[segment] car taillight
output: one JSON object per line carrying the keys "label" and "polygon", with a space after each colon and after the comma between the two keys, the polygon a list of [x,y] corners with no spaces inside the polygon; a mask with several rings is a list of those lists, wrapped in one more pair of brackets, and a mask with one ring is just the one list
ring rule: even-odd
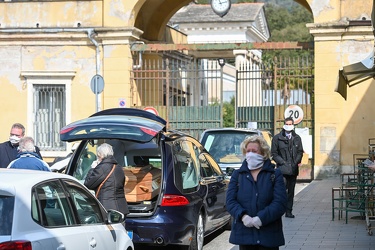
{"label": "car taillight", "polygon": [[141,131],[149,135],[154,136],[157,134],[157,131],[153,130],[148,128],[140,127]]}
{"label": "car taillight", "polygon": [[32,247],[31,242],[27,241],[17,240],[19,241],[9,241],[0,243],[0,250],[32,250]]}
{"label": "car taillight", "polygon": [[65,128],[65,129],[60,131],[60,134],[64,134],[69,132],[75,128],[76,127],[67,127],[69,128]]}
{"label": "car taillight", "polygon": [[161,206],[184,206],[189,204],[189,202],[186,197],[177,195],[164,195],[162,201]]}

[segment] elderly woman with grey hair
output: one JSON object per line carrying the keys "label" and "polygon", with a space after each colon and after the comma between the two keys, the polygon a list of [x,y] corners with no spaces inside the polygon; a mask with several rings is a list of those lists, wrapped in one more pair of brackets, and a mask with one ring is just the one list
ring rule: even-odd
{"label": "elderly woman with grey hair", "polygon": [[107,210],[112,209],[119,211],[126,215],[129,213],[128,207],[124,192],[125,176],[122,167],[118,165],[116,160],[113,155],[114,155],[112,146],[106,143],[104,143],[97,147],[97,164],[93,164],[86,177],[84,184],[87,188],[94,190],[98,199]]}

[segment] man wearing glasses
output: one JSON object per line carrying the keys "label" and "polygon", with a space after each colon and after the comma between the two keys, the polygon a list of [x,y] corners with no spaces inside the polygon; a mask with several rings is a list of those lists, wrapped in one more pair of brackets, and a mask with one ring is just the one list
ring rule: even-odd
{"label": "man wearing glasses", "polygon": [[[15,160],[19,152],[18,151],[19,142],[22,137],[24,137],[25,133],[25,128],[22,124],[18,123],[14,123],[11,128],[9,140],[0,144],[0,168],[6,168],[11,161]],[[42,160],[42,157],[40,153],[40,149],[37,147],[35,147],[35,153],[39,155]]]}

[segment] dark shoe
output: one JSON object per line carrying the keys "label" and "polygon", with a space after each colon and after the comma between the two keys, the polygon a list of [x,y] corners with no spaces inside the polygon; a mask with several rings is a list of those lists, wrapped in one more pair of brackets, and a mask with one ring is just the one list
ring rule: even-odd
{"label": "dark shoe", "polygon": [[285,217],[290,218],[295,218],[295,216],[291,213],[287,213],[286,212]]}

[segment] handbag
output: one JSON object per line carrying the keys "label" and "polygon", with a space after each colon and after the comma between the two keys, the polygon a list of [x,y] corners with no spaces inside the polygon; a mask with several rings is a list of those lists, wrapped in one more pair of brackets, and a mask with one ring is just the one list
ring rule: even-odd
{"label": "handbag", "polygon": [[113,172],[116,166],[115,164],[114,164],[110,172],[109,173],[99,186],[97,190],[95,195],[96,197],[97,199],[98,197],[99,192],[103,185],[107,180],[109,177]]}

